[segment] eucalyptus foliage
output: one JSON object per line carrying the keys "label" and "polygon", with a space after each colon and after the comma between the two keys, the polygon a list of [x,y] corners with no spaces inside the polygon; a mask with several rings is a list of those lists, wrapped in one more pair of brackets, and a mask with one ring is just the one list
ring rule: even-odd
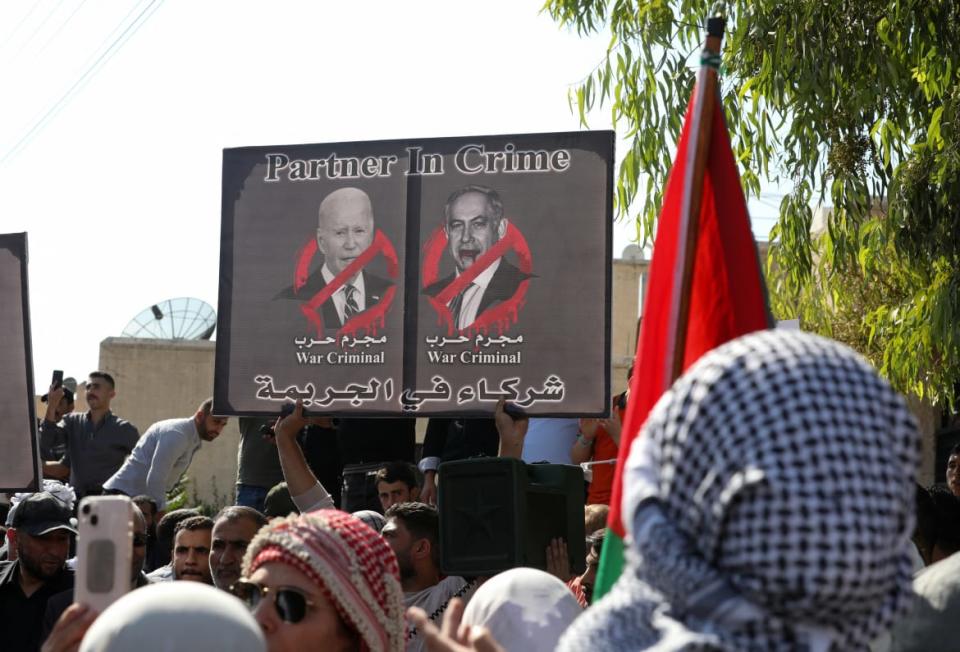
{"label": "eucalyptus foliage", "polygon": [[[778,222],[772,230],[768,274],[773,312],[780,319],[800,317],[804,327],[848,342],[870,357],[899,390],[951,405],[960,384],[960,102],[960,2],[921,0],[732,0],[721,8],[728,18],[721,72],[721,96],[745,193],[757,197],[763,180],[792,187],[781,203]],[[685,107],[692,89],[706,20],[719,6],[700,0],[548,0],[544,8],[558,23],[583,35],[609,32],[607,55],[570,95],[584,125],[591,111],[604,106],[630,144],[619,170],[616,200],[619,213],[635,219],[645,243],[651,236]],[[831,206],[822,234],[811,233],[814,205]]]}

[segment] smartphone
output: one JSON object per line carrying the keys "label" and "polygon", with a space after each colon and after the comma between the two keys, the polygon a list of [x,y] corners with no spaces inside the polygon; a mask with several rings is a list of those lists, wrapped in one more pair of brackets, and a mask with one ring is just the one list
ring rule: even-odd
{"label": "smartphone", "polygon": [[133,504],[127,496],[92,496],[80,500],[78,513],[79,519],[75,591],[75,601],[101,612],[130,590],[133,540]]}
{"label": "smartphone", "polygon": [[64,372],[61,370],[54,370],[52,377],[51,386],[55,389],[61,387],[63,382],[63,377]]}

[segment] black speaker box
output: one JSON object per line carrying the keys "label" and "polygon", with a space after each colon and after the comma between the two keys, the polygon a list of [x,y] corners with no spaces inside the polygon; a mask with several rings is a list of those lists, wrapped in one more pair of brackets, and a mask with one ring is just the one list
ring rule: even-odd
{"label": "black speaker box", "polygon": [[479,458],[443,463],[439,469],[438,503],[441,541],[441,567],[444,574],[465,576],[490,575],[519,566],[546,569],[546,548],[552,538],[563,538],[566,542],[572,572],[579,574],[585,569],[584,484],[582,469],[577,466],[546,464],[526,464],[514,458]]}

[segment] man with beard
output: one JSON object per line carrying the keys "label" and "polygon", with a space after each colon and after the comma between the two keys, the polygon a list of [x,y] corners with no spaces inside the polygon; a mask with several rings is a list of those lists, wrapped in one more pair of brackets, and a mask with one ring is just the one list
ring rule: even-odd
{"label": "man with beard", "polygon": [[[439,516],[435,507],[423,503],[407,502],[392,505],[386,512],[387,522],[380,534],[393,550],[397,558],[404,595],[404,608],[415,606],[421,608],[437,622],[442,621],[442,613],[454,596],[468,602],[477,584],[455,576],[442,577],[440,571]],[[406,652],[426,650],[425,641],[414,628],[407,632]]]}
{"label": "man with beard", "polygon": [[227,591],[241,577],[241,564],[248,545],[256,533],[269,521],[263,514],[249,507],[233,506],[222,509],[215,519],[212,534],[212,544],[209,556],[209,565],[213,583],[217,588]]}
{"label": "man with beard", "polygon": [[[147,533],[147,522],[141,509],[135,503],[134,508],[131,566],[130,577],[130,591],[146,585],[150,582],[143,571],[146,555]],[[49,597],[43,618],[43,641],[48,637],[53,627],[61,615],[74,600],[74,589],[71,588]]]}
{"label": "man with beard", "polygon": [[130,456],[119,470],[103,484],[104,491],[132,496],[146,494],[156,502],[158,514],[162,515],[166,509],[166,494],[174,487],[188,467],[203,441],[213,441],[220,434],[227,422],[227,418],[212,415],[212,398],[208,398],[199,406],[193,417],[164,420],[153,424],[138,441]]}
{"label": "man with beard", "polygon": [[196,516],[186,519],[178,524],[174,540],[173,551],[173,579],[202,582],[208,584],[212,584],[209,560],[211,544],[211,535],[214,524],[213,520],[205,516]]}
{"label": "man with beard", "polygon": [[0,562],[0,645],[5,649],[21,651],[39,650],[41,641],[41,625],[49,597],[73,586],[73,574],[65,566],[71,543],[71,536],[77,533],[72,526],[70,508],[48,492],[40,492],[27,497],[17,505],[11,528],[6,532],[11,549],[17,550],[17,561]]}
{"label": "man with beard", "polygon": [[61,436],[65,437],[66,451],[60,461],[44,465],[44,476],[65,480],[69,475],[69,484],[74,487],[79,499],[87,495],[100,495],[103,491],[103,483],[116,472],[136,445],[139,435],[138,429],[128,422],[115,416],[110,409],[110,404],[116,393],[114,379],[110,374],[102,371],[90,372],[85,388],[85,397],[89,410],[84,413],[74,412],[63,416],[61,421],[57,411],[64,394],[64,387],[50,387],[45,417],[40,429],[41,440],[55,439]]}

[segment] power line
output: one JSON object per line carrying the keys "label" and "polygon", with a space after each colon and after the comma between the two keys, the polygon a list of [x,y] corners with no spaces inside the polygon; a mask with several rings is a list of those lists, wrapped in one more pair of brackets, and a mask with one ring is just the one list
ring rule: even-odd
{"label": "power line", "polygon": [[0,159],[0,165],[6,163],[12,156],[20,151],[49,123],[50,119],[64,107],[73,94],[111,59],[122,46],[149,18],[159,7],[163,0],[149,0],[149,4],[126,27],[116,39],[100,55],[61,97],[34,124],[21,139],[14,144]]}

